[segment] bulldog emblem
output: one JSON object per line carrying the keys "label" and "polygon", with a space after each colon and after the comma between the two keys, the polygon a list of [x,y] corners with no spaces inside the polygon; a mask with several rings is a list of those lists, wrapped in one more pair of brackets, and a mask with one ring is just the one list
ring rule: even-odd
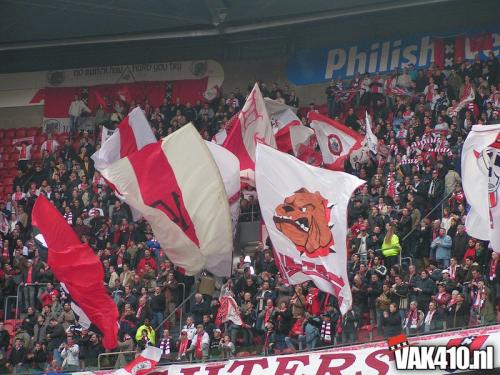
{"label": "bulldog emblem", "polygon": [[306,188],[301,188],[292,195],[285,198],[284,203],[277,206],[275,212],[273,219],[277,229],[290,239],[295,245],[297,249],[301,254],[311,258],[321,257],[329,255],[333,250],[334,241],[331,230],[334,225],[329,222],[332,205],[319,192],[311,193]]}

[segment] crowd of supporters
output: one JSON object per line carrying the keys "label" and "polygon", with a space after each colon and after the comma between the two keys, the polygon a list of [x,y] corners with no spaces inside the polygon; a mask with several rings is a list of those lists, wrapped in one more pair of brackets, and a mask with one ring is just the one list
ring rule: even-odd
{"label": "crowd of supporters", "polygon": [[[300,350],[363,341],[405,332],[409,335],[495,323],[499,307],[500,287],[499,259],[486,242],[469,237],[464,226],[468,208],[461,186],[460,167],[461,147],[473,123],[496,123],[500,111],[499,62],[492,54],[487,59],[464,62],[448,70],[432,67],[426,71],[411,67],[384,77],[372,75],[356,76],[351,82],[334,80],[326,88],[326,106],[310,105],[298,111],[307,126],[307,111],[323,111],[357,131],[364,132],[364,114],[367,110],[373,117],[373,131],[379,140],[379,152],[362,161],[346,163],[345,169],[368,182],[352,196],[348,215],[349,235],[348,271],[353,297],[353,307],[342,317],[335,298],[320,291],[311,283],[287,285],[280,275],[272,255],[270,240],[258,245],[254,253],[240,255],[231,278],[216,281],[214,294],[200,289],[189,299],[198,282],[169,261],[145,220],[133,221],[128,207],[117,199],[90,159],[100,138],[84,133],[75,136],[80,140],[78,149],[69,138],[61,145],[49,135],[43,147],[43,161],[35,163],[27,157],[20,160],[13,191],[0,205],[1,216],[2,266],[0,273],[2,307],[8,320],[0,324],[0,344],[1,366],[10,371],[72,370],[96,367],[99,354],[104,353],[99,333],[82,327],[71,307],[71,300],[54,278],[46,261],[40,258],[30,220],[30,213],[38,195],[43,194],[57,207],[82,240],[90,245],[102,261],[105,283],[120,312],[119,354],[110,366],[122,366],[137,348],[153,345],[162,348],[164,361],[213,359],[242,355]],[[192,120],[205,138],[211,139],[245,103],[244,93],[237,91],[206,103],[183,103],[167,95],[161,107],[153,108],[147,102],[114,102],[111,112],[98,109],[96,126],[114,127],[135,105],[143,108],[158,139]],[[232,294],[240,309],[243,325],[231,323],[216,324],[220,294]],[[290,88],[260,83],[263,95],[298,108],[300,100]],[[258,200],[251,191],[241,196],[242,221],[259,220]],[[475,93],[475,99],[450,118],[447,110],[458,103],[469,86]],[[74,134],[78,129],[78,110],[72,120]],[[17,296],[17,306],[9,302],[8,296]]]}

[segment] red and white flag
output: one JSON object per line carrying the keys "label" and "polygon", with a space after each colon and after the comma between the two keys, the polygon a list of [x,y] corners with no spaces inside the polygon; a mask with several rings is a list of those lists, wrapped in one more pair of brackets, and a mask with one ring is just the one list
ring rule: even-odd
{"label": "red and white flag", "polygon": [[210,256],[217,256],[231,248],[233,239],[228,199],[220,172],[208,148],[192,124],[188,124],[162,140],[146,146],[141,150],[121,159],[102,171],[103,176],[115,186],[129,205],[139,211],[151,225],[156,238],[174,264],[185,269],[187,275],[194,275],[206,268],[217,275],[224,276],[218,269],[211,270],[208,266]]}
{"label": "red and white flag", "polygon": [[316,151],[318,145],[315,133],[312,129],[302,125],[290,128],[290,138],[292,146],[293,154],[299,159],[311,165],[316,166],[320,166],[323,162],[321,153],[318,151]]}
{"label": "red and white flag", "polygon": [[100,171],[120,159],[140,150],[150,143],[156,142],[156,139],[146,118],[143,112],[140,108],[135,108],[126,116],[118,126],[115,132],[105,140],[100,149],[91,156],[95,163],[95,168]]}
{"label": "red and white flag", "polygon": [[239,309],[237,304],[233,297],[229,295],[227,295],[220,298],[220,306],[217,314],[215,323],[219,326],[229,321],[230,321],[234,324],[239,326],[243,325],[243,321],[242,321]]}
{"label": "red and white flag", "polygon": [[[239,161],[236,156],[226,149],[214,143],[206,141],[206,144],[220,172],[228,199],[232,222],[232,230],[233,238],[235,238],[240,211],[240,170]],[[220,254],[212,254],[207,260],[207,268],[214,270],[220,275],[230,276],[232,265],[232,258],[229,254],[233,254],[233,244],[231,243],[230,249],[223,249]]]}
{"label": "red and white flag", "polygon": [[276,256],[276,261],[281,274],[290,284],[298,284],[311,279],[321,291],[335,295],[338,299],[341,312],[345,313],[351,305],[352,299],[347,273],[347,250],[346,246],[347,224],[347,208],[352,192],[365,182],[347,173],[330,171],[311,166],[290,155],[281,152],[264,145],[257,145],[256,184],[262,215],[272,242]]}
{"label": "red and white flag", "polygon": [[457,116],[461,109],[463,108],[470,103],[472,103],[475,99],[475,92],[473,87],[470,83],[466,85],[465,85],[463,94],[462,95],[457,103],[447,109],[447,115],[453,117],[453,116]]}
{"label": "red and white flag", "polygon": [[291,127],[297,126],[302,124],[292,108],[287,105],[275,101],[269,98],[265,98],[265,103],[275,138],[277,147],[279,150],[287,153],[292,152],[292,146],[290,138],[290,131]]}
{"label": "red and white flag", "polygon": [[212,141],[218,145],[223,145],[223,144],[227,137],[227,131],[225,128],[220,130],[213,136]]}
{"label": "red and white flag", "polygon": [[500,253],[500,129],[500,125],[474,125],[463,145],[462,156],[462,168],[463,187],[466,198],[471,207],[466,219],[466,228],[469,235],[476,238],[490,241],[490,247],[496,252]]}
{"label": "red and white flag", "polygon": [[156,367],[161,358],[162,350],[159,348],[152,346],[147,346],[137,357],[121,369],[114,372],[113,371],[113,375],[144,375],[148,373]]}
{"label": "red and white flag", "polygon": [[257,83],[256,83],[249,95],[242,109],[237,115],[237,119],[226,139],[223,146],[233,153],[239,159],[241,170],[251,169],[255,169],[255,152],[257,143],[264,143],[276,148],[276,142],[264,101],[261,92]]}
{"label": "red and white flag", "polygon": [[352,151],[362,148],[363,136],[355,131],[340,123],[318,113],[310,112],[309,117],[311,125],[315,132],[323,158],[323,162],[326,168],[334,170],[343,170],[345,160]]}

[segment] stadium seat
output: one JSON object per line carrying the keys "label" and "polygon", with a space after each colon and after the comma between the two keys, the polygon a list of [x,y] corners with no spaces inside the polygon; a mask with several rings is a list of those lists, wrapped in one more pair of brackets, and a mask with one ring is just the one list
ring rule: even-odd
{"label": "stadium seat", "polygon": [[19,129],[15,129],[15,137],[17,138],[26,137],[27,135],[26,128],[17,128]]}
{"label": "stadium seat", "polygon": [[37,135],[35,138],[35,145],[39,145],[44,144],[42,143],[46,140],[46,136],[44,135]]}
{"label": "stadium seat", "polygon": [[32,127],[33,128],[27,128],[26,134],[28,135],[26,136],[34,136],[38,135],[38,129],[40,128],[36,128]]}
{"label": "stadium seat", "polygon": [[8,186],[10,185],[11,186],[13,185],[14,179],[13,177],[8,177],[6,178],[5,179],[5,185]]}
{"label": "stadium seat", "polygon": [[15,130],[13,129],[7,129],[5,133],[5,136],[6,138],[11,140],[11,139],[15,138]]}
{"label": "stadium seat", "polygon": [[3,153],[1,156],[1,160],[5,162],[6,161],[10,160],[10,153]]}

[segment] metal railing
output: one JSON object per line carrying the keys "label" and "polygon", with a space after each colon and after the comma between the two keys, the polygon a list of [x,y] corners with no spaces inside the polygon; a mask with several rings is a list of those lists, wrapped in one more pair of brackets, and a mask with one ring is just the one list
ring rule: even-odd
{"label": "metal railing", "polygon": [[176,313],[180,308],[179,326],[179,330],[183,329],[182,328],[183,318],[183,314],[184,308],[187,302],[189,302],[192,297],[198,292],[194,291],[193,292],[192,291],[188,297],[187,297],[178,305],[176,307],[168,316],[164,318],[162,322],[156,327],[155,326],[155,331],[158,332],[163,326],[165,322],[169,320],[173,315],[174,317]]}
{"label": "metal railing", "polygon": [[[125,361],[128,362],[139,353],[135,350],[133,351],[122,351],[114,352],[102,353],[98,355],[97,362],[97,366],[99,370],[106,369],[110,369],[115,368],[117,360],[118,360],[118,356],[122,355],[125,357]],[[113,365],[109,366],[107,366],[103,368],[102,363],[101,361],[111,357],[116,356],[117,358],[113,361]],[[127,356],[131,357],[129,360]],[[112,361],[112,359],[109,360]]]}
{"label": "metal railing", "polygon": [[[17,301],[18,296],[8,296],[4,298],[4,321],[8,320],[8,314],[10,311],[8,301],[14,299],[16,299],[16,301],[15,305],[17,306],[18,302]],[[15,312],[14,318],[15,318],[17,313]],[[12,305],[14,305],[13,303]]]}

